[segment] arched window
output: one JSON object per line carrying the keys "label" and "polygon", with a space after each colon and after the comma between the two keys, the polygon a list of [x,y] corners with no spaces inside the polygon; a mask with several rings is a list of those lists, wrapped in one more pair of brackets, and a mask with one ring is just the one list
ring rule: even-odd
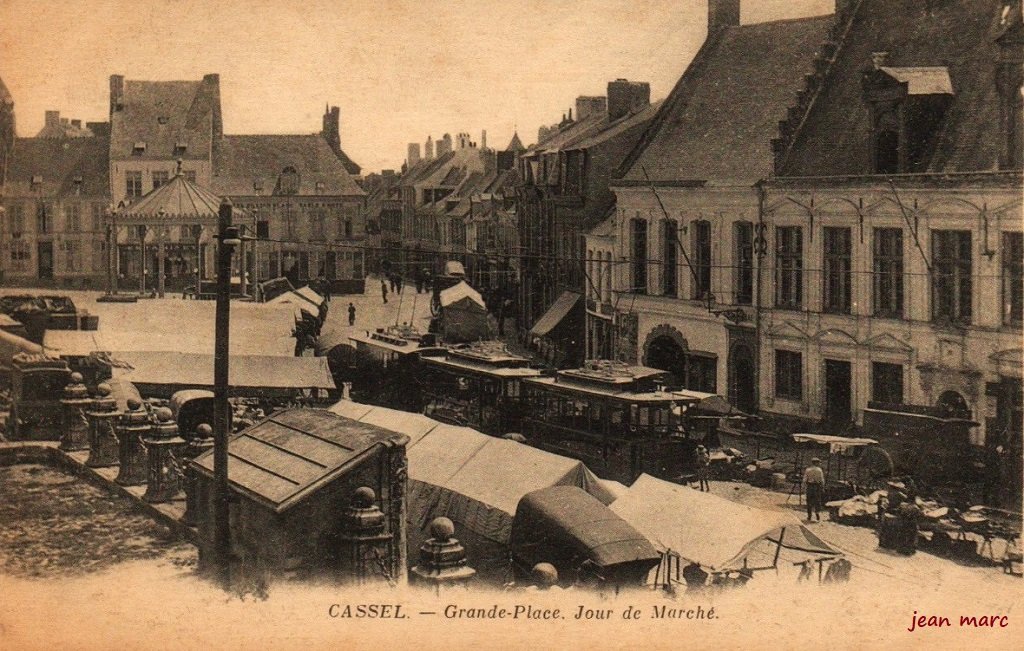
{"label": "arched window", "polygon": [[278,194],[289,195],[299,194],[300,184],[300,177],[295,167],[291,166],[287,166],[282,171],[279,177],[278,186]]}

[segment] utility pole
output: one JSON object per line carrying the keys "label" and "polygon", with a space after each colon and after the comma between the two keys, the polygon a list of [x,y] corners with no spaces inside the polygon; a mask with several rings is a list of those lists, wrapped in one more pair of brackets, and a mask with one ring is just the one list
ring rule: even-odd
{"label": "utility pole", "polygon": [[217,277],[215,324],[214,396],[215,403],[214,420],[214,568],[225,587],[230,587],[230,571],[231,549],[229,522],[230,508],[230,495],[228,483],[228,445],[230,406],[228,402],[229,368],[229,334],[232,248],[239,244],[237,227],[232,226],[232,203],[226,198],[220,204],[218,218]]}

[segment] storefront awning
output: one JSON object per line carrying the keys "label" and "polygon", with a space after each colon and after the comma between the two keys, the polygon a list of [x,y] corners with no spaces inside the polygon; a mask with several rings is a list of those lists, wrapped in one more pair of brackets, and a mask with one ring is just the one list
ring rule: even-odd
{"label": "storefront awning", "polygon": [[544,336],[551,332],[570,312],[581,298],[581,295],[574,292],[564,291],[556,300],[545,313],[534,325],[530,330],[530,334],[534,336]]}

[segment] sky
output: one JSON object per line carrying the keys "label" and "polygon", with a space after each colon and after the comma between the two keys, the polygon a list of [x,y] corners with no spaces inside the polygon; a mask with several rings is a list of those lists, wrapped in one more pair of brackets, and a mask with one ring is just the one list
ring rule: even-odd
{"label": "sky", "polygon": [[[650,82],[653,100],[666,96],[706,37],[707,0],[461,0],[0,0],[0,75],[14,97],[18,136],[32,136],[42,127],[45,109],[61,110],[61,116],[99,122],[107,119],[110,74],[149,80],[199,79],[206,73],[219,73],[225,134],[319,132],[325,104],[340,106],[342,147],[366,172],[401,167],[408,143],[467,131],[477,142],[486,129],[488,146],[504,149],[516,129],[526,145],[535,141],[539,125],[558,122],[579,95],[604,95],[607,82],[619,78]],[[743,0],[741,18],[743,23],[831,13],[835,0]]]}

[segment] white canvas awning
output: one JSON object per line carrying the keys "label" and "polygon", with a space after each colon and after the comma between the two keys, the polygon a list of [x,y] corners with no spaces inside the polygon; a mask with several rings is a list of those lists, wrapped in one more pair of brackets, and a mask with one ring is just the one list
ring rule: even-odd
{"label": "white canvas awning", "polygon": [[837,551],[801,525],[792,514],[749,507],[715,495],[664,481],[645,474],[640,476],[626,492],[611,504],[612,510],[640,531],[663,553],[670,553],[713,570],[737,569],[753,547],[764,540],[784,548],[825,555],[839,555]]}

